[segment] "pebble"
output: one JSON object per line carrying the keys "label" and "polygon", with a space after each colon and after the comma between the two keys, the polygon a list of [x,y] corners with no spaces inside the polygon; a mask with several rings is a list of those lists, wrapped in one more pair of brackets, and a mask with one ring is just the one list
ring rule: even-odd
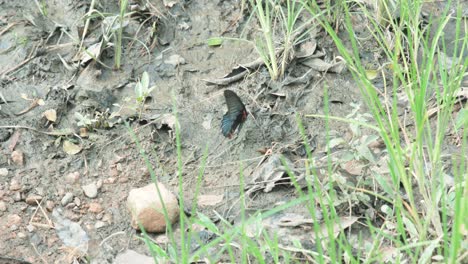
{"label": "pebble", "polygon": [[6,203],[4,201],[0,201],[0,210],[1,212],[5,212],[7,210]]}
{"label": "pebble", "polygon": [[128,182],[129,178],[125,176],[123,176],[119,178],[118,182],[120,183],[124,183]]}
{"label": "pebble", "polygon": [[89,208],[88,210],[89,212],[98,214],[99,213],[104,210],[103,209],[102,206],[98,203],[97,203],[94,202],[89,204]]}
{"label": "pebble", "polygon": [[13,163],[19,166],[23,166],[24,162],[24,156],[22,152],[18,150],[14,150],[11,155],[11,160],[12,158]]}
{"label": "pebble", "polygon": [[15,179],[12,179],[10,183],[10,185],[9,190],[12,191],[17,191],[21,189],[22,187],[20,183]]}
{"label": "pebble", "polygon": [[20,192],[14,192],[13,196],[12,197],[15,202],[18,202],[22,200],[22,197]]}
{"label": "pebble", "polygon": [[82,186],[82,188],[84,192],[85,195],[90,198],[96,198],[98,193],[98,189],[95,183],[93,183],[86,185]]}
{"label": "pebble", "polygon": [[75,197],[74,200],[75,205],[79,207],[81,206],[81,201],[79,197]]}
{"label": "pebble", "polygon": [[67,192],[63,197],[61,200],[62,207],[63,206],[64,206],[71,202],[73,199],[73,193],[69,192]]}
{"label": "pebble", "polygon": [[80,173],[78,172],[73,172],[71,173],[70,173],[65,176],[65,180],[69,183],[72,184],[76,183],[79,179],[80,177]]}
{"label": "pebble", "polygon": [[95,224],[94,228],[97,229],[104,227],[107,225],[105,222],[101,221],[97,221]]}
{"label": "pebble", "polygon": [[21,239],[24,238],[26,238],[26,234],[22,232],[18,232],[17,237]]}
{"label": "pebble", "polygon": [[[43,198],[42,196],[38,195],[30,195],[25,199],[26,203],[30,205],[34,205],[34,207],[38,203],[40,203]],[[35,202],[37,201],[37,203]]]}
{"label": "pebble", "polygon": [[21,223],[21,217],[19,215],[15,214],[11,214],[7,216],[7,226],[18,225]]}
{"label": "pebble", "polygon": [[113,263],[116,264],[136,263],[143,264],[149,264],[154,263],[154,259],[148,256],[146,256],[135,251],[127,249],[126,251],[118,254],[115,259]]}
{"label": "pebble", "polygon": [[116,178],[114,177],[110,177],[104,180],[105,185],[106,184],[114,184],[116,182]]}
{"label": "pebble", "polygon": [[96,183],[96,187],[99,189],[101,189],[103,184],[103,183],[102,179],[99,179]]}
{"label": "pebble", "polygon": [[27,230],[29,230],[27,231],[31,233],[35,231],[36,228],[34,228],[36,227],[30,224],[29,223],[26,227]]}
{"label": "pebble", "polygon": [[111,213],[107,213],[103,215],[102,221],[103,221],[110,224],[112,223],[112,220],[113,218]]}
{"label": "pebble", "polygon": [[0,177],[3,177],[8,175],[8,169],[6,168],[0,168]]}
{"label": "pebble", "polygon": [[46,209],[50,212],[52,212],[53,208],[54,210],[55,204],[54,202],[49,200],[50,201],[46,201]]}

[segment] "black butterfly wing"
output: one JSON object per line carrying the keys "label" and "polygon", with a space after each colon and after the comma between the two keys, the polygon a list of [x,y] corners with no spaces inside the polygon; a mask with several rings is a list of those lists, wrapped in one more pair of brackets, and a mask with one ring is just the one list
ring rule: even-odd
{"label": "black butterfly wing", "polygon": [[223,135],[230,138],[237,128],[241,129],[242,124],[245,120],[247,113],[244,105],[241,100],[234,92],[229,90],[225,90],[224,93],[228,110],[226,114],[224,115],[222,120],[221,127]]}

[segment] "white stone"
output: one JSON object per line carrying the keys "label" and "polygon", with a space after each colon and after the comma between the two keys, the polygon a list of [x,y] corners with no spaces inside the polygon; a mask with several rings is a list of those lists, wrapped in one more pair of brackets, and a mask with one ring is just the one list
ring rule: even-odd
{"label": "white stone", "polygon": [[98,193],[98,189],[95,183],[93,183],[86,185],[82,186],[82,188],[84,192],[85,195],[90,198],[96,198]]}
{"label": "white stone", "polygon": [[61,204],[64,206],[71,202],[73,199],[73,193],[68,192],[68,193],[65,194],[61,201]]}
{"label": "white stone", "polygon": [[8,169],[6,168],[0,168],[0,177],[7,176],[8,174]]}

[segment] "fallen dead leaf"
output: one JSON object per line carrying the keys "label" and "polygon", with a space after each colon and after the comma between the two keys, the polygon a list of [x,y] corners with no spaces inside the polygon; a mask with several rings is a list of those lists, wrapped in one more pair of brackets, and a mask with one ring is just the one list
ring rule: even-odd
{"label": "fallen dead leaf", "polygon": [[278,225],[278,226],[289,227],[297,227],[303,225],[311,226],[314,223],[312,218],[306,218],[302,215],[296,214],[288,214],[280,218]]}
{"label": "fallen dead leaf", "polygon": [[369,80],[373,80],[378,77],[379,73],[379,71],[378,70],[374,70],[370,69],[365,71],[366,73],[366,75]]}
{"label": "fallen dead leaf", "polygon": [[299,50],[295,53],[296,58],[306,58],[312,56],[316,50],[317,46],[317,43],[315,39],[312,39],[303,43],[299,46]]}
{"label": "fallen dead leaf", "polygon": [[169,57],[169,58],[164,61],[165,64],[169,64],[175,66],[186,64],[186,63],[185,59],[181,56],[177,54],[174,54]]}
{"label": "fallen dead leaf", "polygon": [[224,197],[223,195],[200,195],[198,198],[198,204],[200,207],[213,206],[218,204],[222,202]]}
{"label": "fallen dead leaf", "polygon": [[[255,169],[252,175],[252,182],[248,189],[248,192],[251,193],[261,189],[265,192],[269,192],[277,185],[279,181],[289,179],[286,168],[283,164],[281,159],[281,155],[276,154],[269,157],[267,161],[262,164],[259,168]],[[285,157],[282,157],[287,165],[288,169],[294,171],[294,165],[290,160]]]}
{"label": "fallen dead leaf", "polygon": [[63,142],[63,148],[64,152],[65,152],[70,155],[74,155],[78,153],[82,150],[81,146],[75,144],[67,140]]}
{"label": "fallen dead leaf", "polygon": [[44,118],[45,116],[47,120],[51,122],[55,122],[57,119],[57,114],[55,109],[48,109],[50,110],[46,110],[43,114]]}
{"label": "fallen dead leaf", "polygon": [[362,173],[364,166],[365,165],[360,162],[355,160],[351,160],[347,162],[342,166],[342,167],[346,172],[352,175],[356,175],[355,176],[363,174]]}
{"label": "fallen dead leaf", "polygon": [[[340,232],[349,227],[353,224],[358,220],[358,217],[350,216],[352,217],[340,217],[333,227],[333,234],[334,238],[336,238]],[[320,232],[320,236],[318,238],[319,241],[322,240],[321,242],[326,242],[322,239],[329,237],[328,228],[326,223],[323,223],[319,231]],[[316,234],[312,233],[312,238],[315,242],[317,239]]]}

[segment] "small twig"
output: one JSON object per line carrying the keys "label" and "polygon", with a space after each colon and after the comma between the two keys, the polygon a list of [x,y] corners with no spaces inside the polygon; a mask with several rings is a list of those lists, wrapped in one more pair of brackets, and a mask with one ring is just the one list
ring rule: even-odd
{"label": "small twig", "polygon": [[41,131],[37,129],[31,127],[25,126],[10,126],[6,125],[8,126],[0,126],[0,128],[6,128],[23,129],[32,130],[32,131],[43,134],[53,136],[62,136],[71,135],[75,135],[75,134],[70,128],[68,131],[68,129],[60,131],[55,131],[51,132]]}
{"label": "small twig", "polygon": [[6,26],[5,29],[4,28],[1,32],[0,30],[0,36],[1,36],[11,28],[16,25],[22,22],[23,21],[16,21],[18,22],[14,22]]}
{"label": "small twig", "polygon": [[16,116],[20,116],[25,114],[27,113],[36,107],[39,106],[39,100],[41,99],[35,98],[37,99],[33,99],[30,104],[26,109],[24,109],[17,113],[15,113]]}
{"label": "small twig", "polygon": [[[43,209],[41,205],[44,200],[43,198],[40,203],[36,201],[36,202],[38,206],[31,217],[29,223],[31,225],[33,225],[41,227],[47,227],[51,229],[55,229],[55,228],[52,222],[49,218],[46,213]],[[47,221],[48,225],[40,223],[34,222],[33,221],[34,217],[36,216],[37,212],[40,209],[42,213]]]}
{"label": "small twig", "polygon": [[120,231],[115,233],[114,233],[103,239],[99,246],[101,246],[99,247],[103,246],[104,243],[111,238],[117,235],[124,235],[125,233],[124,231]]}
{"label": "small twig", "polygon": [[38,251],[36,247],[33,243],[29,243],[31,244],[33,248],[36,253],[45,264],[49,263],[44,259],[44,258]]}
{"label": "small twig", "polygon": [[48,224],[50,225],[51,229],[54,229],[55,228],[52,221],[50,219],[45,211],[41,205],[42,201],[44,201],[44,198],[43,200],[42,198],[41,203],[38,203],[36,199],[36,203],[38,204],[38,209],[39,207],[44,216]]}

